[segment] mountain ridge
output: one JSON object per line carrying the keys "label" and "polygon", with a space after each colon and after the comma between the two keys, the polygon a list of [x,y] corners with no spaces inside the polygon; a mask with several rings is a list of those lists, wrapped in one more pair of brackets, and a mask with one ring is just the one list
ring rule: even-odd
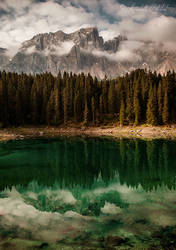
{"label": "mountain ridge", "polygon": [[[125,36],[120,35],[110,40],[106,41],[103,38],[96,27],[91,27],[87,28],[82,28],[74,32],[68,34],[60,30],[54,32],[37,34],[33,38],[22,43],[21,47],[11,60],[6,55],[6,53],[0,51],[0,69],[20,73],[22,72],[36,74],[34,73],[51,72],[54,76],[60,71],[65,71],[77,73],[83,72],[85,73],[89,73],[100,78],[104,78],[105,76],[114,77],[118,75],[122,75],[136,68],[147,68],[162,74],[166,73],[166,70],[175,70],[176,68],[175,52],[168,52],[163,45],[148,41],[140,45],[140,41],[138,41],[140,47],[138,48],[129,49],[128,47],[131,41]],[[122,48],[127,45],[127,48]]]}

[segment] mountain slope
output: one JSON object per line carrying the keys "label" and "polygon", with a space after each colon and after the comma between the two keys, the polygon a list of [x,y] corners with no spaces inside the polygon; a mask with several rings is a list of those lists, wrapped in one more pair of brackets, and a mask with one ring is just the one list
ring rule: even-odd
{"label": "mountain slope", "polygon": [[106,75],[109,77],[114,77],[125,73],[136,68],[149,68],[164,73],[169,69],[176,69],[176,65],[175,54],[167,52],[162,45],[159,45],[152,42],[143,42],[138,48],[134,48],[129,51],[122,48],[125,46],[129,46],[130,41],[128,41],[126,37],[120,36],[108,41],[104,42],[103,38],[99,35],[97,28],[93,27],[91,28],[81,29],[73,33],[67,34],[61,31],[59,31],[52,33],[39,34],[35,36],[30,40],[23,43],[19,51],[4,68],[5,70],[10,71],[32,73],[40,73],[48,71],[55,75],[60,71],[65,71],[77,73],[84,72],[89,73],[102,79]]}
{"label": "mountain slope", "polygon": [[9,58],[6,54],[6,49],[2,48],[0,48],[0,70],[2,70],[4,66],[4,65],[8,64],[9,60]]}

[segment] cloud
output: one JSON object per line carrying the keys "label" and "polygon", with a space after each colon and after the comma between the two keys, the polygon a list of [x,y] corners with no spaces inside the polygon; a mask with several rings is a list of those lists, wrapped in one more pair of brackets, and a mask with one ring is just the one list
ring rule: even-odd
{"label": "cloud", "polygon": [[62,43],[61,43],[58,45],[57,46],[53,45],[50,47],[44,50],[44,53],[47,57],[47,55],[52,54],[59,56],[62,56],[68,54],[74,45],[75,45],[73,41],[67,41]]}
{"label": "cloud", "polygon": [[[53,45],[49,46],[42,51],[37,49],[35,45],[29,46],[31,47],[26,48],[23,46],[21,50],[21,52],[25,53],[27,55],[34,54],[32,53],[37,53],[45,56],[52,55],[62,56],[68,54],[74,45],[75,45],[73,41],[65,41],[67,42],[62,42],[57,45]],[[26,43],[22,44],[25,45],[25,44]]]}
{"label": "cloud", "polygon": [[158,9],[155,7],[137,7],[131,6],[133,7],[128,7],[122,4],[119,4],[117,1],[113,0],[105,1],[107,0],[102,0],[101,3],[102,8],[104,12],[110,15],[115,18],[120,19],[129,18],[135,21],[138,21],[143,22],[148,20],[154,17],[158,16]]}
{"label": "cloud", "polygon": [[74,7],[70,5],[64,7],[64,6],[53,1],[41,2],[23,1],[27,4],[21,4],[21,0],[13,1],[8,0],[0,3],[0,9],[5,10],[8,12],[0,17],[0,47],[10,48],[13,47],[19,48],[22,42],[26,40],[30,39],[35,35],[39,33],[54,32],[60,30],[67,32],[72,32],[86,25],[89,26],[93,24],[93,15],[90,13],[86,13],[86,11],[80,7]]}
{"label": "cloud", "polygon": [[[0,0],[0,10],[2,13],[0,16],[0,47],[4,47],[9,49],[8,54],[14,55],[24,41],[30,39],[35,35],[39,33],[54,32],[61,30],[67,33],[73,32],[81,28],[91,26],[97,26],[101,34],[106,41],[120,34],[125,35],[131,40],[133,41],[142,40],[140,41],[152,40],[156,42],[164,42],[166,48],[175,48],[176,36],[175,30],[176,28],[176,18],[169,16],[163,15],[163,7],[157,6],[154,7],[150,6],[140,7],[124,5],[115,0],[96,0],[92,1],[84,0],[71,0],[67,1],[55,0],[50,0],[42,2],[35,0]],[[119,60],[133,57],[134,49],[127,47],[122,48],[118,55],[104,55],[107,57],[111,57],[114,61],[118,56]],[[71,44],[62,45],[61,49],[55,50],[58,54],[63,52],[66,53],[70,50]],[[138,61],[138,57],[134,57]]]}
{"label": "cloud", "polygon": [[157,42],[175,42],[176,40],[176,33],[174,32],[176,28],[176,19],[172,17],[167,17],[162,15],[153,19],[148,21],[148,22],[143,24],[141,23],[137,23],[133,22],[130,20],[123,20],[119,25],[119,27],[120,33],[127,34],[129,39],[142,40],[149,40]]}
{"label": "cloud", "polygon": [[105,57],[112,61],[122,62],[125,61],[137,62],[141,60],[141,58],[140,56],[136,51],[141,48],[144,44],[145,43],[133,40],[126,40],[128,41],[123,41],[120,45],[118,51],[115,53],[105,52],[107,51],[93,50],[92,52],[93,54],[99,57]]}
{"label": "cloud", "polygon": [[12,10],[16,10],[21,13],[22,12],[23,12],[25,8],[27,8],[32,4],[32,0],[27,0],[23,1],[17,0],[1,0],[0,5],[0,9],[6,11],[6,12],[10,12]]}
{"label": "cloud", "polygon": [[105,42],[106,41],[113,39],[113,38],[118,36],[119,35],[121,34],[116,30],[115,29],[113,30],[108,29],[110,30],[102,30],[100,33],[100,34],[103,38]]}
{"label": "cloud", "polygon": [[38,51],[36,50],[35,46],[32,46],[30,47],[25,50],[25,54],[27,55],[32,54]]}

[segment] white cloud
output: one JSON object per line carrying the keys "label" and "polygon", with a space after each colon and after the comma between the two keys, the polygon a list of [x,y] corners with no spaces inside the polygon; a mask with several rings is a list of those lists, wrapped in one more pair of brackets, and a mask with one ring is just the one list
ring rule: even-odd
{"label": "white cloud", "polygon": [[45,52],[45,55],[53,54],[55,55],[62,56],[68,54],[74,45],[75,45],[73,41],[67,41],[65,42],[58,44],[60,45],[55,46],[53,45],[49,48],[45,49],[44,54]]}
{"label": "white cloud", "polygon": [[36,50],[35,46],[32,46],[30,47],[25,50],[25,54],[27,54],[28,55],[36,52]]}
{"label": "white cloud", "polygon": [[[0,16],[0,47],[10,48],[8,53],[14,55],[22,42],[31,38],[38,33],[53,32],[60,30],[62,30],[67,33],[73,32],[83,27],[93,26],[97,26],[100,32],[106,41],[120,34],[127,35],[129,39],[133,41],[140,40],[152,40],[156,42],[164,42],[166,49],[168,45],[170,48],[175,49],[176,35],[176,18],[162,15],[161,7],[128,7],[113,0],[96,0],[92,1],[88,0],[78,0],[60,1],[60,3],[53,0],[49,0],[45,2],[38,2],[31,0],[0,0],[0,10],[4,10],[8,14]],[[134,56],[134,48],[130,48],[128,47],[123,47],[119,53],[115,55],[105,55],[106,57],[110,57],[114,60],[134,57],[137,60],[139,60],[138,56]],[[71,45],[68,44],[61,47],[64,53],[66,53],[71,49]],[[57,53],[63,53],[58,48]],[[110,21],[111,17],[114,21]]]}
{"label": "white cloud", "polygon": [[121,33],[128,35],[128,38],[138,40],[149,40],[157,42],[175,42],[176,40],[176,32],[175,34],[176,26],[176,19],[172,17],[160,16],[150,20],[146,23],[145,24],[137,23],[136,23],[131,20],[123,20],[119,25],[119,29]]}
{"label": "white cloud", "polygon": [[32,0],[27,0],[23,1],[19,0],[1,0],[0,5],[0,9],[8,12],[9,11],[12,9],[17,10],[19,12],[23,12],[24,9],[28,7],[32,4]]}
{"label": "white cloud", "polygon": [[116,30],[115,29],[113,30],[109,29],[111,30],[102,30],[100,33],[100,34],[103,38],[105,42],[106,41],[113,39],[113,38],[118,36],[119,35],[121,34]]}
{"label": "white cloud", "polygon": [[[56,45],[53,45],[49,46],[42,51],[38,50],[35,45],[33,45],[27,48],[23,47],[22,47],[21,51],[25,53],[27,55],[34,54],[32,53],[37,53],[45,55],[45,56],[52,55],[62,56],[68,54],[72,48],[75,44],[73,41],[65,41],[67,42],[62,42]],[[25,43],[22,44],[25,45]]]}
{"label": "white cloud", "polygon": [[105,1],[107,0],[102,0],[101,3],[101,5],[105,13],[107,13],[113,17],[119,19],[129,18],[135,21],[143,21],[143,22],[159,15],[158,10],[156,7],[137,7],[131,6],[133,7],[128,7],[122,4],[120,4],[116,1],[115,0],[111,0]]}
{"label": "white cloud", "polygon": [[126,40],[128,41],[123,41],[120,46],[119,49],[116,53],[112,53],[104,51],[97,50],[93,50],[92,53],[97,56],[100,57],[104,56],[105,57],[112,61],[122,62],[123,61],[127,61],[136,62],[141,60],[141,57],[135,52],[139,49],[145,44],[142,42],[131,40],[132,41]]}
{"label": "white cloud", "polygon": [[80,7],[73,7],[69,5],[65,7],[60,4],[58,4],[51,0],[51,1],[39,3],[32,3],[30,0],[20,6],[21,2],[18,0],[15,6],[14,1],[7,0],[0,3],[0,8],[4,10],[9,11],[9,14],[0,16],[0,47],[8,48],[13,47],[19,48],[22,42],[26,40],[30,39],[35,35],[39,33],[54,32],[60,30],[67,32],[72,32],[86,25],[89,26],[93,24],[93,15],[90,13],[86,13],[86,11]]}

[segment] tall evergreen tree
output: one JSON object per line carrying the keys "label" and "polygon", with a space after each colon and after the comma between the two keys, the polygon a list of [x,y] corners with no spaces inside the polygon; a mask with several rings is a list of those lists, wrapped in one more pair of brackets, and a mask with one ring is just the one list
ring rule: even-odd
{"label": "tall evergreen tree", "polygon": [[65,87],[63,91],[63,103],[64,117],[64,124],[67,124],[68,120],[68,89]]}
{"label": "tall evergreen tree", "polygon": [[138,125],[140,122],[140,117],[141,113],[140,106],[140,97],[139,93],[140,93],[139,85],[139,81],[138,80],[135,84],[134,97],[134,105],[133,103],[134,107],[135,121],[135,125]]}
{"label": "tall evergreen tree", "polygon": [[121,100],[120,113],[120,125],[123,126],[124,125],[125,117],[125,104],[123,99]]}
{"label": "tall evergreen tree", "polygon": [[175,72],[169,72],[164,76],[138,69],[124,76],[111,80],[104,79],[103,81],[99,81],[95,76],[94,80],[89,73],[86,77],[83,73],[78,75],[70,73],[59,74],[55,77],[50,73],[31,75],[0,72],[0,125],[5,127],[9,125],[33,124],[37,125],[44,124],[51,124],[55,125],[62,124],[66,124],[70,121],[83,122],[88,125],[92,123],[97,125],[104,122],[108,123],[110,117],[112,122],[116,121],[117,114],[119,114],[119,122],[121,125],[126,124],[131,124],[148,123],[152,125],[174,123],[176,122],[176,76]]}
{"label": "tall evergreen tree", "polygon": [[85,102],[84,115],[84,125],[87,126],[88,125],[89,117],[89,112],[88,108],[87,99]]}
{"label": "tall evergreen tree", "polygon": [[162,122],[162,118],[163,104],[163,97],[162,86],[162,82],[159,82],[158,90],[157,93],[158,107],[158,121],[160,125]]}
{"label": "tall evergreen tree", "polygon": [[149,93],[149,97],[147,107],[147,123],[153,125],[157,125],[157,109],[156,94],[156,87],[152,87],[151,85]]}
{"label": "tall evergreen tree", "polygon": [[164,98],[163,109],[162,116],[162,120],[164,124],[168,124],[169,120],[169,108],[168,93],[168,87],[167,82],[165,87],[164,94]]}

